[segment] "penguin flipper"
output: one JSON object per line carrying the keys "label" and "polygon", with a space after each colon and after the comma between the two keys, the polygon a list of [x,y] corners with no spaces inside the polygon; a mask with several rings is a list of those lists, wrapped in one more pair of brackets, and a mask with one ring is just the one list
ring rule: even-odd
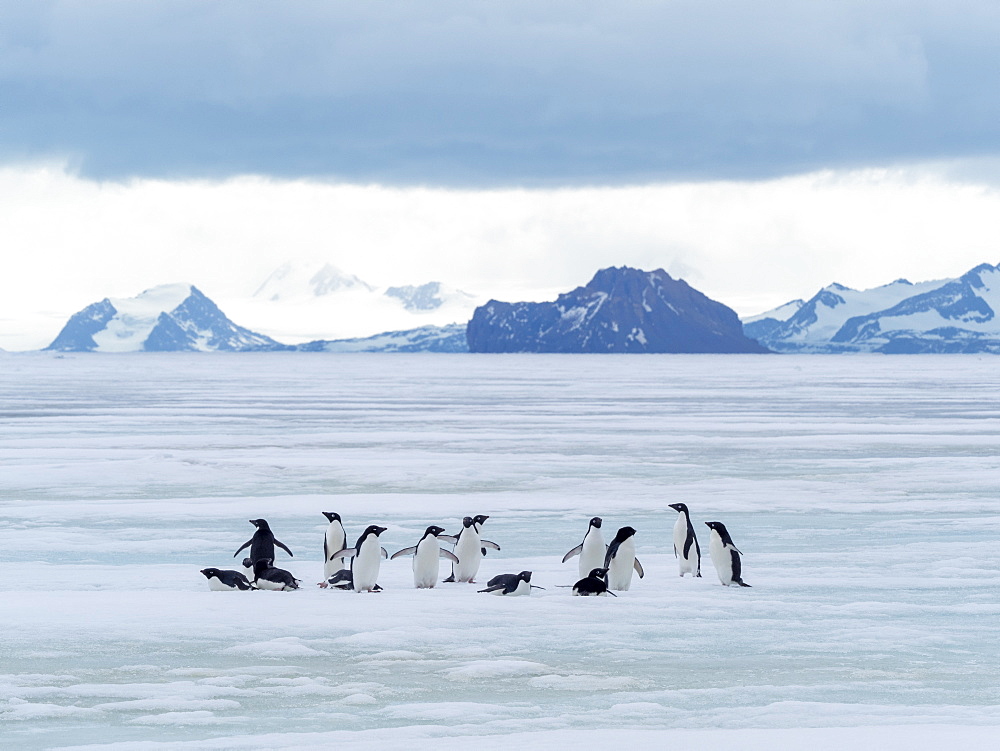
{"label": "penguin flipper", "polygon": [[477,591],[480,593],[488,593],[493,592],[499,590],[506,589],[506,583],[499,583]]}
{"label": "penguin flipper", "polygon": [[677,547],[675,544],[673,547],[675,558],[679,557],[678,556],[678,552]]}
{"label": "penguin flipper", "polygon": [[498,551],[501,549],[500,546],[493,542],[488,540],[484,540],[480,540],[482,546],[493,549]]}
{"label": "penguin flipper", "polygon": [[448,543],[453,544],[457,544],[457,537],[452,535],[438,535],[437,538],[439,541]]}
{"label": "penguin flipper", "polygon": [[382,558],[387,559],[389,558],[387,550],[383,547],[381,547],[380,550]]}
{"label": "penguin flipper", "polygon": [[644,578],[644,572],[642,567],[638,559],[635,559],[634,562],[633,567],[635,571],[639,576],[640,578]]}
{"label": "penguin flipper", "polygon": [[328,584],[335,585],[341,582],[353,583],[353,577],[352,572],[348,569],[341,569],[341,570],[332,575],[327,581]]}
{"label": "penguin flipper", "polygon": [[286,545],[275,539],[274,544],[279,547],[286,551],[290,556],[294,557],[294,555]]}
{"label": "penguin flipper", "polygon": [[331,560],[337,558],[348,558],[356,556],[357,552],[356,548],[345,548],[335,553],[331,556]]}
{"label": "penguin flipper", "polygon": [[562,563],[566,562],[573,557],[580,554],[582,551],[583,544],[581,543],[566,553],[562,559]]}
{"label": "penguin flipper", "polygon": [[394,560],[398,557],[406,555],[411,555],[415,554],[416,550],[416,546],[400,549],[390,557],[390,560]]}
{"label": "penguin flipper", "polygon": [[241,552],[247,548],[252,544],[253,540],[252,538],[246,542],[235,552],[233,556],[234,558]]}
{"label": "penguin flipper", "polygon": [[458,557],[453,553],[443,549],[439,549],[439,558],[444,558],[449,560],[453,563],[458,563],[459,561]]}

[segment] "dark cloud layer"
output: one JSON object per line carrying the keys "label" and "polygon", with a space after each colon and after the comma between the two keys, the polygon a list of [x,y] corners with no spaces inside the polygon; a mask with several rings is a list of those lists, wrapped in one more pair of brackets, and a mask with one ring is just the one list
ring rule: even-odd
{"label": "dark cloud layer", "polygon": [[1000,150],[1000,6],[981,2],[890,2],[843,0],[836,2],[562,1],[282,2],[151,2],[85,0],[0,4],[0,160],[66,159],[86,175],[103,178],[220,176],[249,173],[385,182],[480,186],[642,182],[652,180],[767,177],[818,168],[993,156]]}

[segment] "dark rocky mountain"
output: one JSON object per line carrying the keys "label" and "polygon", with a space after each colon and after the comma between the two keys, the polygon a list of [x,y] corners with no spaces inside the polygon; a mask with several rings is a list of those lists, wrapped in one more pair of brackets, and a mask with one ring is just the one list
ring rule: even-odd
{"label": "dark rocky mountain", "polygon": [[386,332],[369,337],[337,340],[320,340],[300,345],[295,348],[301,351],[352,352],[391,352],[396,353],[419,352],[452,353],[465,353],[469,351],[466,339],[466,324],[451,324],[446,326],[426,326],[403,331]]}
{"label": "dark rocky mountain", "polygon": [[501,302],[493,300],[477,308],[466,330],[470,352],[626,353],[763,353],[769,350],[744,335],[739,318],[733,310],[695,290],[682,280],[675,280],[661,269],[649,272],[627,267],[599,270],[587,285],[561,295],[553,302]]}
{"label": "dark rocky mountain", "polygon": [[194,286],[185,284],[171,284],[152,288],[133,298],[103,300],[88,306],[72,316],[56,338],[46,349],[51,351],[146,352],[181,351],[251,351],[292,349],[268,337],[239,326],[228,319],[215,303]]}

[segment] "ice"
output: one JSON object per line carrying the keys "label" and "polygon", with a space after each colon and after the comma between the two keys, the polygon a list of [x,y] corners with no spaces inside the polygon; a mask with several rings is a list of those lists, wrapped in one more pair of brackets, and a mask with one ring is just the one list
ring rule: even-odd
{"label": "ice", "polygon": [[[19,748],[364,748],[409,746],[460,749],[589,747],[790,749],[992,747],[1000,736],[999,654],[1000,408],[995,399],[996,361],[987,357],[306,355],[297,353],[56,356],[36,353],[0,356],[0,634],[0,746]],[[414,590],[409,559],[382,562],[379,594],[320,590],[323,511],[341,512],[352,542],[368,523],[384,523],[388,550],[409,546],[430,522],[456,533],[463,515],[490,514],[482,534],[502,546],[485,557],[478,580],[529,569],[540,586],[529,598],[490,597],[465,584]],[[598,514],[610,539],[619,526],[634,525],[646,577],[618,598],[572,598],[577,562],[559,563]],[[277,564],[305,581],[302,591],[211,593],[199,568],[240,568],[232,553],[254,532],[247,519],[264,517],[295,556],[279,551]],[[676,501],[687,502],[705,551],[708,521],[724,520],[743,556],[747,589],[723,588],[705,556],[702,579],[680,578],[671,547]]]}

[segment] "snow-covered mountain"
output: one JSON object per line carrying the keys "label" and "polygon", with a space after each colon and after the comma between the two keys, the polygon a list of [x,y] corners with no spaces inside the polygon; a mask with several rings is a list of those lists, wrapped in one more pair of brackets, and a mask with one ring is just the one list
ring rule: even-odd
{"label": "snow-covered mountain", "polygon": [[297,346],[299,351],[352,352],[417,352],[460,353],[469,351],[466,336],[466,323],[457,323],[444,326],[427,326],[405,331],[385,332],[371,337],[326,341],[316,341]]}
{"label": "snow-covered mountain", "polygon": [[824,353],[852,352],[913,353],[938,352],[1000,352],[1000,321],[995,313],[1000,309],[1000,266],[982,264],[956,279],[939,280],[914,284],[902,279],[885,286],[863,291],[854,290],[835,284],[825,288],[785,318],[780,317],[791,310],[788,306],[744,320],[744,332],[772,349],[783,352]]}
{"label": "snow-covered mountain", "polygon": [[390,287],[380,287],[325,262],[290,262],[282,265],[269,275],[251,297],[231,297],[223,301],[227,310],[253,328],[277,339],[299,344],[320,340],[326,341],[368,337],[384,332],[407,331],[427,326],[441,326],[468,321],[480,299],[438,282]]}
{"label": "snow-covered mountain", "polygon": [[191,284],[167,284],[152,288],[133,298],[108,298],[88,306],[72,316],[55,339],[46,349],[54,351],[134,352],[139,351],[247,351],[288,349],[285,345],[235,324],[202,292]]}

